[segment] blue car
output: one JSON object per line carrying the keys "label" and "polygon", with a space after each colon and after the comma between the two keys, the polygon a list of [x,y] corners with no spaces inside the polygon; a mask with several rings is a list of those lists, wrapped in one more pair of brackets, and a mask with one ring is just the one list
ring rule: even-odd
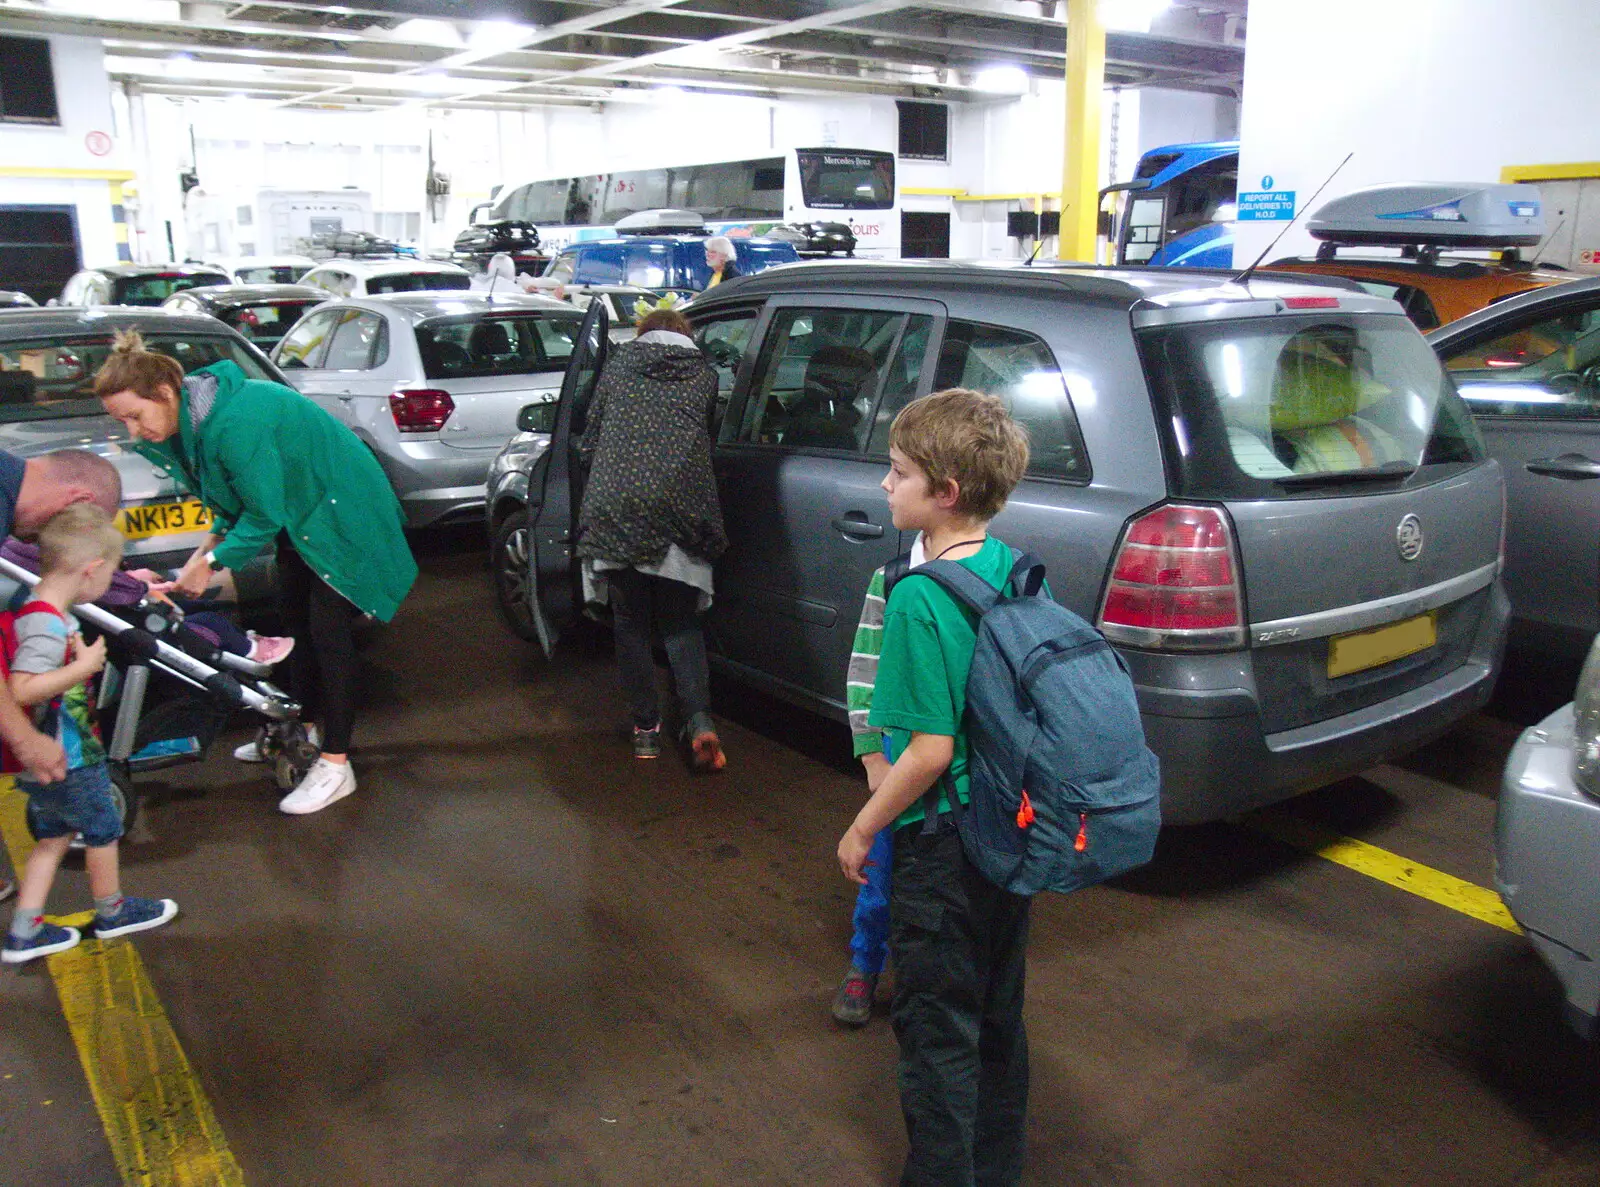
{"label": "blue car", "polygon": [[[567,247],[549,263],[543,279],[564,284],[630,285],[659,292],[676,291],[690,294],[702,292],[712,276],[705,258],[705,235],[635,235],[580,242]],[[777,264],[793,262],[799,258],[792,243],[769,239],[733,239],[736,255],[735,263],[741,275],[750,275]]]}

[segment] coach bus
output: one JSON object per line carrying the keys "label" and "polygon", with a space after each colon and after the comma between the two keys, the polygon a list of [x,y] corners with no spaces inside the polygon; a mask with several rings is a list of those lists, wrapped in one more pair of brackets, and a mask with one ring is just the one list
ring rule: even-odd
{"label": "coach bus", "polygon": [[894,153],[875,150],[824,147],[791,149],[783,154],[737,160],[522,181],[499,187],[489,203],[474,210],[473,223],[513,220],[537,226],[543,252],[552,253],[575,241],[611,236],[617,220],[640,211],[668,208],[691,210],[703,216],[709,233],[742,236],[761,235],[780,223],[846,222],[855,236],[857,256],[899,257],[900,223]]}
{"label": "coach bus", "polygon": [[1120,208],[1113,222],[1116,263],[1145,265],[1228,267],[1233,265],[1234,221],[1236,216],[1239,141],[1223,141],[1169,145],[1151,150],[1142,155],[1133,180],[1102,189],[1101,196],[1117,193]]}

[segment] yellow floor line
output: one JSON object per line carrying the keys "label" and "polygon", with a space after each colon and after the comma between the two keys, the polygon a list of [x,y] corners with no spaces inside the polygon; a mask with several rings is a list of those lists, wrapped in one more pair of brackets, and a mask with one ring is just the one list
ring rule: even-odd
{"label": "yellow floor line", "polygon": [[[240,1187],[245,1181],[207,1098],[173,1030],[134,945],[126,939],[102,943],[87,937],[77,948],[46,958],[118,1170],[128,1187]],[[20,872],[33,844],[25,825],[26,799],[8,778],[0,780],[0,830],[15,869]],[[82,928],[90,920],[89,912],[69,917],[50,917],[53,922]]]}
{"label": "yellow floor line", "polygon": [[1521,935],[1521,929],[1494,890],[1465,881],[1371,844],[1342,835],[1279,809],[1265,809],[1246,818],[1247,825],[1287,844],[1489,924]]}

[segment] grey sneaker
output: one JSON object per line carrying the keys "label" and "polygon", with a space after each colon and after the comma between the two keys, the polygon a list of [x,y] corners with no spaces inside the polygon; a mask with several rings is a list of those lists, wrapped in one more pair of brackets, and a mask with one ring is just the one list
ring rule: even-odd
{"label": "grey sneaker", "polygon": [[656,759],[660,757],[660,725],[647,730],[634,727],[632,735],[633,741],[633,754],[636,759]]}
{"label": "grey sneaker", "polygon": [[870,1021],[878,978],[866,974],[852,965],[839,986],[832,1005],[832,1015],[837,1022],[852,1027],[862,1027]]}

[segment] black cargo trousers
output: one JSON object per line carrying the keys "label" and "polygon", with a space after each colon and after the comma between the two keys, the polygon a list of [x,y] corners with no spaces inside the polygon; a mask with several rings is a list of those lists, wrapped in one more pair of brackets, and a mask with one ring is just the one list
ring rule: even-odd
{"label": "black cargo trousers", "polygon": [[1006,892],[987,880],[967,860],[948,816],[933,833],[924,832],[921,823],[906,826],[894,834],[890,902],[890,949],[896,985],[890,1014],[900,1050],[898,1079],[910,1150],[900,1183],[920,1187],[1010,1187],[1022,1181],[1029,1073],[1023,1012],[1030,899]]}

